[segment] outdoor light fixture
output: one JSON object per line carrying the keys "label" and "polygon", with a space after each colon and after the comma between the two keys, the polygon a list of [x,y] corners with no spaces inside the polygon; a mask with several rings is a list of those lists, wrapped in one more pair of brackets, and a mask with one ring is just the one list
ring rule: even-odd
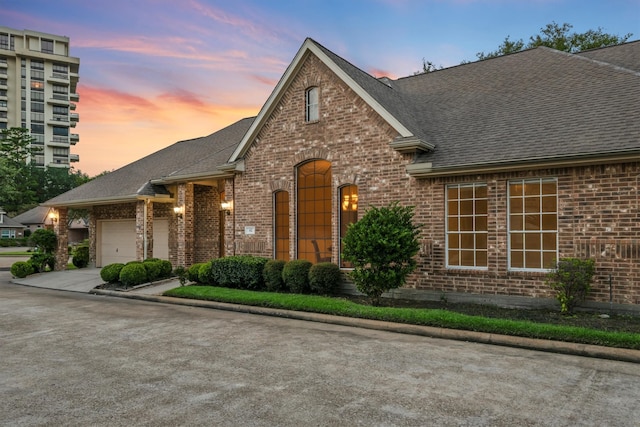
{"label": "outdoor light fixture", "polygon": [[227,215],[230,215],[230,212],[232,208],[232,202],[230,201],[222,201],[221,204],[221,210],[226,212]]}
{"label": "outdoor light fixture", "polygon": [[49,218],[51,219],[52,223],[57,223],[58,219],[58,214],[54,211],[50,211],[48,215]]}
{"label": "outdoor light fixture", "polygon": [[345,211],[351,210],[352,211],[357,211],[358,205],[358,195],[356,194],[347,195],[349,194],[343,196],[342,206],[342,210]]}
{"label": "outdoor light fixture", "polygon": [[184,210],[184,206],[176,206],[172,209],[174,209],[174,212],[178,218],[183,218]]}

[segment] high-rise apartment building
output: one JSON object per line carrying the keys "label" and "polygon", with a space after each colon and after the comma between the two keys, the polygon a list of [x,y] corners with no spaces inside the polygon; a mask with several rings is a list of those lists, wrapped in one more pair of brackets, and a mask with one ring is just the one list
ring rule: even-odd
{"label": "high-rise apartment building", "polygon": [[71,162],[79,161],[79,156],[70,153],[70,148],[79,141],[79,135],[73,131],[79,119],[78,114],[74,112],[79,96],[76,91],[80,59],[69,55],[69,38],[50,34],[27,30],[22,31],[0,26],[0,128],[20,127],[29,129],[36,145],[43,149],[30,161],[41,167],[69,167]]}

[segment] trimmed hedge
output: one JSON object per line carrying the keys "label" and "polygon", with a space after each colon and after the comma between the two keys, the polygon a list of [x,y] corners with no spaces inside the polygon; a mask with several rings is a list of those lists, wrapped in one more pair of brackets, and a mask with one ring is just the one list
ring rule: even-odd
{"label": "trimmed hedge", "polygon": [[89,247],[84,245],[81,245],[76,247],[73,251],[72,257],[72,263],[75,267],[80,268],[84,268],[88,266],[90,260],[90,256]]}
{"label": "trimmed hedge", "polygon": [[34,273],[35,271],[31,262],[29,261],[18,261],[13,263],[10,269],[12,275],[17,278],[23,278],[29,275]]}
{"label": "trimmed hedge", "polygon": [[147,271],[144,264],[141,262],[130,262],[125,265],[120,271],[119,280],[123,286],[128,287],[138,285],[144,283],[148,281],[147,276]]}
{"label": "trimmed hedge", "polygon": [[278,292],[286,290],[282,276],[282,272],[285,265],[286,261],[282,260],[270,259],[265,265],[263,271],[263,277],[265,284],[266,290],[273,292]]}
{"label": "trimmed hedge", "polygon": [[151,259],[143,261],[143,265],[146,270],[146,275],[148,281],[152,282],[162,277],[162,271],[161,260]]}
{"label": "trimmed hedge", "polygon": [[119,263],[114,263],[105,266],[101,269],[100,274],[102,280],[109,283],[114,283],[119,281],[120,273],[125,264]]}
{"label": "trimmed hedge", "polygon": [[288,290],[294,293],[307,293],[310,291],[309,280],[309,274],[312,264],[309,260],[300,259],[298,260],[292,260],[286,263],[282,272],[284,284]]}
{"label": "trimmed hedge", "polygon": [[327,262],[325,263],[319,263],[312,266],[309,271],[309,285],[311,290],[316,293],[326,295],[334,293],[337,289],[341,279],[339,265]]}
{"label": "trimmed hedge", "polygon": [[201,281],[199,276],[201,268],[207,264],[205,263],[195,263],[197,264],[192,264],[187,270],[187,278],[190,282],[201,283],[205,283]]}
{"label": "trimmed hedge", "polygon": [[48,269],[53,272],[55,265],[55,257],[53,254],[49,253],[35,252],[31,257],[29,261],[32,265],[35,273],[45,272]]}
{"label": "trimmed hedge", "polygon": [[214,259],[212,260],[203,267],[200,275],[206,284],[225,287],[255,290],[259,290],[264,288],[263,269],[268,260],[267,258],[248,255],[240,255]]}

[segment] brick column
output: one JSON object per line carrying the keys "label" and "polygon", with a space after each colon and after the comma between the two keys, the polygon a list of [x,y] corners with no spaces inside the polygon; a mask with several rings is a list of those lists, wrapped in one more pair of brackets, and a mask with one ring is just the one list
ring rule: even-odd
{"label": "brick column", "polygon": [[68,244],[68,208],[58,208],[51,211],[57,216],[57,220],[53,224],[53,229],[57,237],[57,246],[55,252],[55,265],[54,269],[57,271],[66,270],[69,261]]}

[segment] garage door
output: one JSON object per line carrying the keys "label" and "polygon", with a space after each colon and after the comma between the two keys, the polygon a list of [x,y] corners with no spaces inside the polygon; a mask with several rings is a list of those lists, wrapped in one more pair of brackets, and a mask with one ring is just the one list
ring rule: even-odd
{"label": "garage door", "polygon": [[98,247],[100,251],[98,257],[99,267],[114,263],[125,263],[136,259],[136,233],[135,220],[119,220],[117,221],[99,221],[98,225],[100,242]]}
{"label": "garage door", "polygon": [[153,257],[165,260],[169,260],[169,252],[168,248],[169,244],[169,227],[167,219],[155,219],[153,225]]}

